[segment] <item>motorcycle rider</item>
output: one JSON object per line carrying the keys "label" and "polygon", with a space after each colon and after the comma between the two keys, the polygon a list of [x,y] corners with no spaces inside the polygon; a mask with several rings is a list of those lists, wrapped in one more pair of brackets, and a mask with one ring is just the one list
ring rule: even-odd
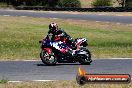
{"label": "motorcycle rider", "polygon": [[52,34],[52,36],[51,40],[55,41],[54,40],[54,39],[57,35],[58,36],[63,40],[65,37],[67,41],[67,43],[72,49],[76,49],[75,42],[65,31],[60,29],[59,27],[58,29],[58,25],[56,23],[52,23],[50,24],[49,25],[49,29],[48,34]]}

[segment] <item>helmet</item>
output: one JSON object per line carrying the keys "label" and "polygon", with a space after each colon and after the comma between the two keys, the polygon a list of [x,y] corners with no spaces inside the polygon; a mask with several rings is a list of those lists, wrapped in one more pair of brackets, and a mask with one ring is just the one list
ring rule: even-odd
{"label": "helmet", "polygon": [[52,23],[50,24],[49,25],[49,30],[52,32],[56,32],[54,31],[58,30],[58,25],[56,23]]}

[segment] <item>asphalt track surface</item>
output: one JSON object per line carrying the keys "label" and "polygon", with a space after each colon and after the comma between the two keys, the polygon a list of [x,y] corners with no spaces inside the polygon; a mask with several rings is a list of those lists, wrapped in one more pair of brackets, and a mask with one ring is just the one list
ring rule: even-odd
{"label": "asphalt track surface", "polygon": [[[78,63],[65,63],[57,64],[57,66],[48,66],[44,65],[41,61],[0,61],[0,79],[7,79],[11,81],[25,81],[42,80],[68,80],[75,79],[76,77],[77,72],[78,68],[81,65]],[[105,74],[109,73],[116,74],[128,74],[132,75],[132,59],[103,59],[101,60],[94,60],[92,64],[90,65],[82,65],[82,68],[85,69],[88,74],[91,73]]]}
{"label": "asphalt track surface", "polygon": [[96,21],[109,22],[121,23],[128,24],[132,24],[132,17],[124,16],[109,16],[103,15],[89,14],[73,14],[59,13],[45,12],[37,12],[33,11],[35,12],[27,11],[19,11],[13,10],[15,11],[11,10],[0,10],[0,15],[4,15],[17,16],[22,16],[37,17],[51,18],[55,18],[68,19],[82,20],[86,20]]}

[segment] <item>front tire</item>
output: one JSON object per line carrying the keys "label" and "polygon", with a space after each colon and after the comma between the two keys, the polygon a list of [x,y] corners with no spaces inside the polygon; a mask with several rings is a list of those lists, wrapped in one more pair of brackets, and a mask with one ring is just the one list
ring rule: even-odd
{"label": "front tire", "polygon": [[90,65],[91,61],[92,63],[91,55],[90,51],[87,49],[83,49],[83,52],[87,53],[85,54],[80,54],[78,55],[79,63],[83,65]]}
{"label": "front tire", "polygon": [[40,54],[40,57],[43,63],[47,65],[54,66],[52,65],[56,65],[57,61],[57,59],[52,51],[50,55],[47,51],[42,50]]}

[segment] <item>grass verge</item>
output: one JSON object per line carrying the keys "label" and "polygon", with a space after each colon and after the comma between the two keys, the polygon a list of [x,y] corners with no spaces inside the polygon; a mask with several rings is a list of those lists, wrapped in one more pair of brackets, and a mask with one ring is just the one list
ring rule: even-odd
{"label": "grass verge", "polygon": [[76,81],[72,80],[73,81],[61,81],[47,82],[27,82],[13,83],[0,84],[0,88],[132,88],[132,83],[128,84],[86,84],[82,86],[77,84]]}
{"label": "grass verge", "polygon": [[86,37],[88,40],[89,44],[89,48],[92,54],[92,57],[95,58],[103,58],[128,57],[132,57],[132,25],[119,24],[111,23],[97,22],[91,21],[87,21],[81,20],[83,21],[75,20],[70,20],[56,19],[42,18],[22,17],[10,17],[0,16],[0,60],[15,60],[30,59],[39,58],[40,46],[38,42],[41,39],[47,34],[48,30],[48,24],[52,22],[55,22],[59,24],[62,29],[63,27],[65,31],[74,38],[81,37]]}
{"label": "grass verge", "polygon": [[4,84],[8,83],[8,80],[6,79],[1,79],[0,82],[0,84]]}

